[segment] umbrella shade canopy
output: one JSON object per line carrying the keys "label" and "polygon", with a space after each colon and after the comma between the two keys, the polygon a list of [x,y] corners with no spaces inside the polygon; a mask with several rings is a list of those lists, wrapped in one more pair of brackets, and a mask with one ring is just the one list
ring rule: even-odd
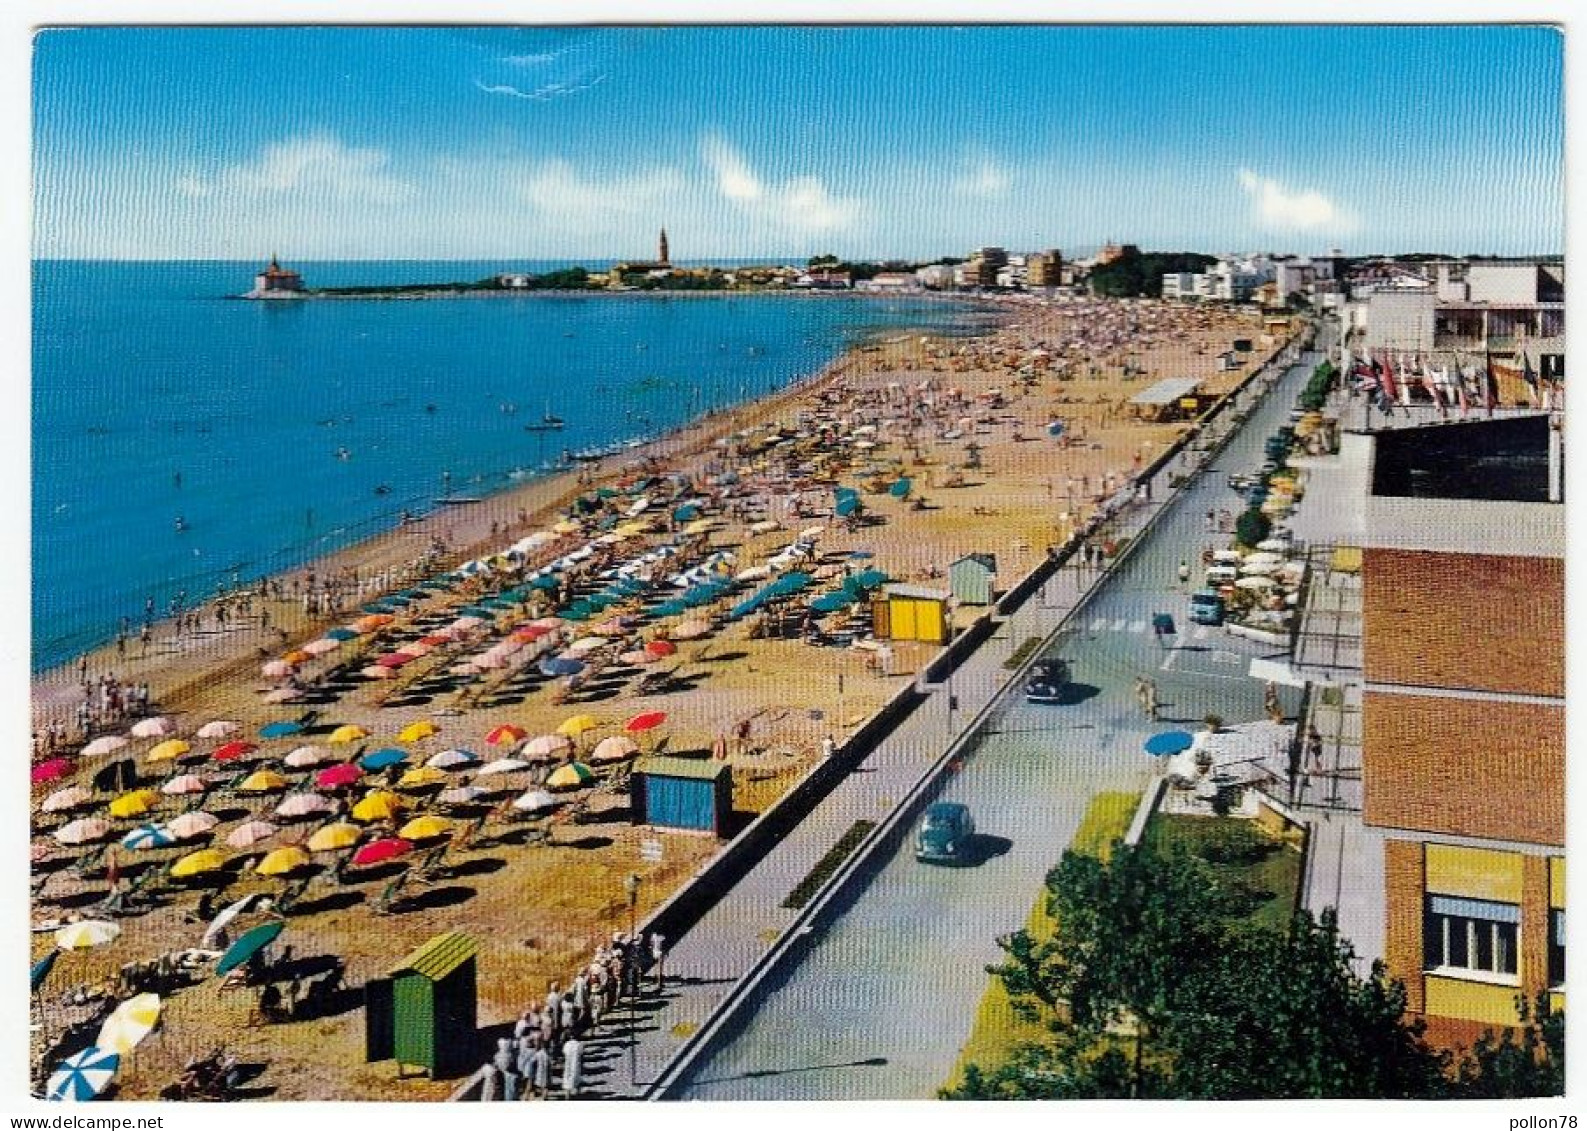
{"label": "umbrella shade canopy", "polygon": [[1259,575],[1252,575],[1241,578],[1235,582],[1236,587],[1244,589],[1258,590],[1276,587],[1277,583],[1270,577]]}
{"label": "umbrella shade canopy", "polygon": [[65,950],[87,949],[107,944],[118,938],[122,931],[118,924],[102,920],[84,920],[62,927],[56,931],[55,938],[58,948]]}
{"label": "umbrella shade canopy", "polygon": [[341,822],[320,828],[308,839],[307,846],[311,852],[325,852],[341,850],[355,845],[364,833],[359,827],[349,823]]}
{"label": "umbrella shade canopy", "polygon": [[416,742],[435,735],[439,732],[439,728],[434,722],[425,719],[411,723],[399,732],[398,740],[405,743]]}
{"label": "umbrella shade canopy", "polygon": [[58,812],[65,812],[93,803],[94,797],[93,792],[80,785],[73,785],[56,791],[44,800],[40,807],[42,811],[51,813]]}
{"label": "umbrella shade canopy", "polygon": [[598,763],[620,761],[633,756],[638,752],[638,744],[628,737],[620,735],[614,735],[606,738],[596,745],[591,755],[591,760]]}
{"label": "umbrella shade canopy", "polygon": [[668,640],[657,639],[649,642],[645,645],[645,651],[659,657],[671,656],[677,652],[677,646]]}
{"label": "umbrella shade canopy", "polygon": [[642,650],[619,653],[618,659],[623,663],[638,666],[646,666],[658,662],[660,658]]}
{"label": "umbrella shade canopy", "polygon": [[168,717],[153,717],[140,720],[131,729],[131,736],[138,738],[163,738],[175,733],[175,725]]}
{"label": "umbrella shade canopy", "polygon": [[215,969],[216,975],[224,975],[247,962],[271,943],[283,932],[285,924],[279,921],[272,921],[255,927],[241,935],[222,956]]}
{"label": "umbrella shade canopy", "polygon": [[294,670],[294,666],[283,660],[273,660],[262,665],[260,674],[267,678],[279,678],[290,676]]}
{"label": "umbrella shade canopy", "polygon": [[263,696],[262,701],[268,704],[278,704],[298,701],[304,697],[303,689],[292,687],[283,687],[271,691]]}
{"label": "umbrella shade canopy", "polygon": [[1167,731],[1154,735],[1148,739],[1144,745],[1146,753],[1156,756],[1164,756],[1174,754],[1190,748],[1194,743],[1194,736],[1186,731]]}
{"label": "umbrella shade canopy", "polygon": [[191,744],[181,739],[169,739],[158,744],[149,750],[146,755],[146,760],[150,762],[160,762],[173,760],[191,752]]}
{"label": "umbrella shade canopy", "polygon": [[489,796],[495,791],[472,785],[467,785],[447,790],[437,795],[437,802],[448,805],[472,805],[481,799]]}
{"label": "umbrella shade canopy", "polygon": [[216,720],[207,723],[200,727],[196,733],[198,737],[206,739],[215,739],[231,737],[241,731],[241,724],[235,721],[227,720]]}
{"label": "umbrella shade canopy", "polygon": [[544,674],[555,677],[575,675],[584,670],[585,666],[581,661],[563,657],[551,657],[540,662],[538,668]]}
{"label": "umbrella shade canopy", "polygon": [[321,814],[331,810],[331,802],[321,794],[311,792],[293,794],[287,797],[276,807],[275,814],[281,818],[298,819]]}
{"label": "umbrella shade canopy", "polygon": [[686,640],[695,639],[707,635],[713,630],[709,622],[696,619],[691,619],[682,622],[673,628],[671,634],[674,639]]}
{"label": "umbrella shade canopy", "polygon": [[258,750],[257,745],[246,741],[233,741],[225,744],[215,750],[212,754],[213,759],[219,761],[226,761],[235,760]]}
{"label": "umbrella shade canopy", "polygon": [[59,952],[57,949],[48,952],[30,967],[30,991],[37,991],[52,970]]}
{"label": "umbrella shade canopy", "polygon": [[597,728],[600,724],[592,715],[582,714],[565,719],[557,728],[557,733],[571,738],[576,738],[589,730]]}
{"label": "umbrella shade canopy", "polygon": [[572,741],[563,733],[548,735],[542,735],[526,743],[520,752],[529,757],[540,759],[554,756],[572,749]]}
{"label": "umbrella shade canopy", "polygon": [[153,1031],[160,1018],[162,1004],[159,996],[152,993],[144,993],[121,1002],[101,1026],[96,1042],[100,1049],[126,1056]]}
{"label": "umbrella shade canopy", "polygon": [[366,844],[355,852],[352,859],[353,865],[361,867],[378,864],[406,854],[412,850],[412,843],[401,838],[389,837]]}
{"label": "umbrella shade canopy", "polygon": [[342,643],[338,640],[327,637],[322,637],[304,645],[303,651],[312,656],[323,655],[339,648]]}
{"label": "umbrella shade canopy", "polygon": [[129,744],[127,738],[111,735],[97,738],[83,748],[82,755],[92,757],[101,756],[116,752],[124,748]]}
{"label": "umbrella shade canopy", "polygon": [[905,477],[897,480],[889,487],[889,493],[892,497],[901,499],[908,496],[912,488],[912,482],[910,478]]}
{"label": "umbrella shade canopy", "polygon": [[158,803],[160,796],[155,790],[144,788],[125,793],[111,801],[108,808],[112,817],[123,818],[140,816],[148,812]]}
{"label": "umbrella shade canopy", "polygon": [[147,823],[137,827],[123,837],[119,844],[128,849],[139,850],[158,849],[168,847],[177,843],[176,835],[163,826],[151,823]]}
{"label": "umbrella shade canopy", "polygon": [[368,737],[367,732],[361,727],[351,724],[346,724],[336,728],[326,740],[332,744],[349,744],[360,741]]}
{"label": "umbrella shade canopy", "polygon": [[551,774],[546,783],[549,787],[558,789],[575,788],[592,783],[595,778],[593,771],[583,763],[573,762],[559,768]]}
{"label": "umbrella shade canopy", "polygon": [[398,837],[415,842],[447,835],[452,831],[453,823],[446,818],[433,815],[424,815],[408,822],[399,830]]}
{"label": "umbrella shade canopy", "polygon": [[308,853],[304,848],[296,846],[288,846],[272,851],[259,862],[255,869],[257,874],[267,876],[283,876],[311,865],[312,861]]}
{"label": "umbrella shade canopy", "polygon": [[521,771],[531,768],[530,763],[517,758],[508,757],[496,760],[485,765],[478,770],[476,776],[482,777]]}
{"label": "umbrella shade canopy", "polygon": [[553,795],[544,790],[530,790],[519,797],[512,802],[512,807],[516,810],[523,812],[545,812],[556,808],[559,802]]}
{"label": "umbrella shade canopy", "polygon": [[511,724],[502,724],[492,729],[486,736],[485,741],[492,745],[507,745],[521,741],[527,736],[527,732],[521,727]]}
{"label": "umbrella shade canopy", "polygon": [[217,849],[203,849],[184,856],[171,867],[170,873],[173,877],[186,878],[209,874],[221,870],[227,862],[227,857]]}
{"label": "umbrella shade canopy", "polygon": [[400,796],[385,790],[373,790],[353,807],[350,815],[356,820],[366,822],[392,819],[405,807],[405,803]]}
{"label": "umbrella shade canopy", "polygon": [[61,1062],[49,1078],[46,1085],[46,1095],[49,1100],[60,1102],[84,1102],[93,1100],[109,1086],[119,1068],[120,1056],[114,1052],[91,1046]]}
{"label": "umbrella shade canopy", "polygon": [[267,739],[272,738],[285,737],[301,733],[304,729],[301,723],[288,720],[283,720],[270,723],[260,728],[259,735]]}
{"label": "umbrella shade canopy", "polygon": [[406,762],[408,758],[407,752],[394,748],[385,748],[371,753],[360,759],[359,763],[366,771],[377,772]]}
{"label": "umbrella shade canopy", "polygon": [[378,680],[386,680],[395,678],[397,668],[378,664],[362,668],[359,673],[367,678]]}
{"label": "umbrella shade canopy", "polygon": [[275,835],[279,829],[269,821],[258,819],[245,822],[232,830],[226,837],[226,844],[230,847],[238,849],[246,849]]}
{"label": "umbrella shade canopy", "polygon": [[57,757],[35,765],[31,768],[30,777],[31,783],[38,784],[56,780],[70,773],[73,768],[72,760],[62,757]]}
{"label": "umbrella shade canopy", "polygon": [[309,768],[322,764],[332,756],[322,748],[315,746],[301,746],[288,753],[284,759],[284,764],[290,768],[299,769]]}
{"label": "umbrella shade canopy", "polygon": [[238,788],[240,792],[249,793],[264,793],[284,790],[290,783],[280,774],[271,770],[261,770],[250,775],[242,782]]}
{"label": "umbrella shade canopy", "polygon": [[655,711],[643,713],[632,718],[626,723],[624,729],[631,733],[637,733],[649,730],[658,726],[666,720],[667,716],[666,712]]}
{"label": "umbrella shade canopy", "polygon": [[442,770],[432,766],[422,766],[408,769],[398,781],[397,787],[403,789],[412,789],[421,788],[437,784],[446,780],[446,775]]}
{"label": "umbrella shade canopy", "polygon": [[172,796],[200,794],[206,792],[209,787],[206,780],[194,774],[183,774],[172,778],[165,782],[161,788],[161,793]]}
{"label": "umbrella shade canopy", "polygon": [[219,824],[219,820],[211,814],[199,810],[182,814],[166,823],[165,827],[180,840],[190,840],[210,832]]}
{"label": "umbrella shade canopy", "polygon": [[358,765],[351,763],[342,763],[320,771],[315,777],[316,785],[321,788],[340,788],[358,781],[363,775],[363,771]]}
{"label": "umbrella shade canopy", "polygon": [[74,845],[90,843],[105,839],[111,835],[113,828],[109,821],[96,817],[88,817],[71,822],[54,831],[54,839],[59,843],[65,845]]}
{"label": "umbrella shade canopy", "polygon": [[459,748],[454,748],[439,753],[426,760],[425,766],[447,771],[454,770],[477,764],[480,760],[479,756],[468,750]]}

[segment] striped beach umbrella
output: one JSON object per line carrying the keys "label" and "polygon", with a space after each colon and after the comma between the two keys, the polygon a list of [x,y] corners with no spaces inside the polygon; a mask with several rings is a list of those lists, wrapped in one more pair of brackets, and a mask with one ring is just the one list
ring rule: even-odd
{"label": "striped beach umbrella", "polygon": [[118,938],[121,933],[121,926],[112,922],[101,920],[83,920],[76,923],[66,925],[55,932],[56,947],[63,950],[88,949],[107,944]]}
{"label": "striped beach umbrella", "polygon": [[160,1017],[162,1002],[157,994],[143,993],[121,1002],[101,1026],[96,1043],[101,1050],[127,1055],[152,1032]]}
{"label": "striped beach umbrella", "polygon": [[123,847],[133,850],[145,850],[169,847],[177,843],[177,837],[163,826],[155,823],[147,823],[137,827],[123,837],[120,843]]}
{"label": "striped beach umbrella", "polygon": [[111,1082],[119,1067],[120,1055],[91,1045],[59,1064],[48,1080],[46,1087],[47,1100],[62,1102],[83,1102],[95,1099]]}

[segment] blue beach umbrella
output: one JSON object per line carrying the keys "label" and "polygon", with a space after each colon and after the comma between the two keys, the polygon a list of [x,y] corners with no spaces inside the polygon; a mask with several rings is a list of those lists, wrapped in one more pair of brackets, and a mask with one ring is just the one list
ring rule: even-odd
{"label": "blue beach umbrella", "polygon": [[349,628],[334,628],[324,633],[327,638],[343,642],[357,638],[360,634]]}
{"label": "blue beach umbrella", "polygon": [[538,668],[544,674],[555,677],[574,675],[584,670],[585,665],[578,661],[562,657],[550,657],[540,662]]}
{"label": "blue beach umbrella", "polygon": [[846,496],[839,499],[835,505],[834,512],[837,517],[844,518],[852,516],[859,508],[859,499],[854,496]]}
{"label": "blue beach umbrella", "polygon": [[61,1062],[49,1078],[46,1087],[46,1098],[52,1101],[69,1102],[81,1102],[93,1100],[104,1091],[114,1077],[119,1067],[120,1055],[95,1046],[91,1046]]}
{"label": "blue beach umbrella", "polygon": [[910,494],[912,487],[912,480],[907,477],[902,477],[895,481],[889,488],[889,494],[895,498],[902,499],[906,498]]}
{"label": "blue beach umbrella", "polygon": [[1061,436],[1065,430],[1065,424],[1061,421],[1053,421],[1047,425],[1047,431],[1049,435],[1055,438]]}
{"label": "blue beach umbrella", "polygon": [[694,520],[700,516],[701,510],[699,506],[691,503],[679,507],[673,511],[672,516],[673,520],[679,522],[686,522]]}
{"label": "blue beach umbrella", "polygon": [[1189,749],[1194,743],[1194,736],[1184,731],[1167,731],[1154,735],[1146,741],[1144,748],[1147,753],[1156,756],[1168,756]]}
{"label": "blue beach umbrella", "polygon": [[270,723],[260,728],[259,735],[263,738],[271,738],[284,737],[299,734],[304,728],[299,722],[284,720]]}
{"label": "blue beach umbrella", "polygon": [[31,966],[30,973],[30,991],[37,991],[52,970],[59,952],[58,950],[51,950]]}
{"label": "blue beach umbrella", "polygon": [[408,756],[405,751],[395,748],[384,748],[371,753],[360,759],[359,763],[365,771],[376,772],[407,762]]}
{"label": "blue beach umbrella", "polygon": [[548,575],[543,575],[536,578],[529,583],[531,587],[538,590],[548,590],[555,589],[559,583],[555,577]]}
{"label": "blue beach umbrella", "polygon": [[155,849],[168,847],[177,843],[176,836],[161,824],[147,823],[138,826],[125,835],[120,842],[124,848],[135,850]]}

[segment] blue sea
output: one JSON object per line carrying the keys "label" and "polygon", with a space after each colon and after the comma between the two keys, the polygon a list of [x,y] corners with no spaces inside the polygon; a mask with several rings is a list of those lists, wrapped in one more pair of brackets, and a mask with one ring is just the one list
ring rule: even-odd
{"label": "blue sea", "polygon": [[[389,300],[238,301],[258,263],[36,261],[33,286],[33,670],[47,669],[113,637],[122,616],[139,625],[150,596],[162,613],[175,593],[208,598],[220,583],[278,572],[397,524],[401,511],[424,512],[443,491],[482,495],[542,472],[563,453],[658,434],[713,409],[765,394],[817,369],[857,340],[905,327],[957,333],[985,325],[986,313],[936,300],[824,295],[527,295]],[[545,271],[562,263],[293,262],[310,287],[471,280],[504,271]],[[525,432],[547,411],[567,421],[561,432]]]}

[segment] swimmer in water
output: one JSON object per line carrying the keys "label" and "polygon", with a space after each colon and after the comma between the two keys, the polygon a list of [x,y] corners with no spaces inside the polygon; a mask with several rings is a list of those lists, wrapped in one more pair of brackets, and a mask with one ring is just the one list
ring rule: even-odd
{"label": "swimmer in water", "polygon": [[351,453],[346,447],[340,447],[336,453],[336,459],[344,461],[349,460]]}
{"label": "swimmer in water", "polygon": [[188,525],[184,517],[178,516],[174,522],[175,532],[179,534],[187,531]]}

